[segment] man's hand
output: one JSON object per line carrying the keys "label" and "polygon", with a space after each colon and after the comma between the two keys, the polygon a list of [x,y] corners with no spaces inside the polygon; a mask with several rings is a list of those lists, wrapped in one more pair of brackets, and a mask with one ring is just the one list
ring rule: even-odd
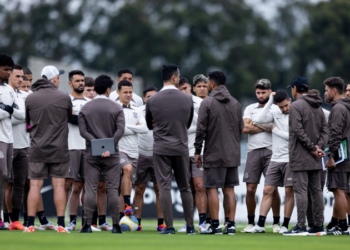
{"label": "man's hand", "polygon": [[105,152],[100,156],[103,158],[105,158],[110,157],[110,153],[111,152],[107,151]]}
{"label": "man's hand", "polygon": [[197,168],[201,168],[203,163],[202,162],[201,156],[198,154],[196,154],[195,157],[195,161],[194,162],[197,166]]}
{"label": "man's hand", "polygon": [[272,92],[271,95],[274,96],[276,95],[276,92]]}
{"label": "man's hand", "polygon": [[328,159],[326,163],[326,168],[331,169],[335,168],[336,166],[335,162],[333,157],[332,157],[328,158]]}
{"label": "man's hand", "polygon": [[75,115],[76,115],[76,113],[73,109],[72,111],[72,114]]}
{"label": "man's hand", "polygon": [[325,154],[323,150],[321,150],[316,144],[316,150],[314,151],[309,152],[313,155],[313,156],[317,158],[321,158],[325,156]]}

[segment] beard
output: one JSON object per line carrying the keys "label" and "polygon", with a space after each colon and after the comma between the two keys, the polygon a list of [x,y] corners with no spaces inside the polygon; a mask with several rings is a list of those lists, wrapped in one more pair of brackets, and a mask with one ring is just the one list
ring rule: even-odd
{"label": "beard", "polygon": [[74,92],[79,93],[80,94],[84,92],[84,88],[82,89],[77,88],[73,88]]}
{"label": "beard", "polygon": [[329,104],[332,104],[334,98],[332,97],[327,97],[326,99],[325,97],[325,102]]}
{"label": "beard", "polygon": [[258,98],[258,103],[262,105],[267,103],[269,101],[269,97],[268,97],[263,100],[259,100]]}

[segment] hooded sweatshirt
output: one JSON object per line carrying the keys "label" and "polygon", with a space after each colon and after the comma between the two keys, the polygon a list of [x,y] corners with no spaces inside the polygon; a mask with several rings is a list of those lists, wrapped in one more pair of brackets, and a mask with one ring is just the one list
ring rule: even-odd
{"label": "hooded sweatshirt", "polygon": [[241,105],[235,98],[231,96],[229,92],[225,86],[221,85],[212,91],[209,97],[203,100],[199,109],[195,145],[195,154],[201,154],[203,140],[205,141],[204,152],[204,168],[231,167],[236,167],[240,166],[241,153],[240,146],[240,136],[244,126],[242,116]]}
{"label": "hooded sweatshirt", "polygon": [[[341,98],[332,103],[332,109],[330,113],[328,124],[329,132],[329,154],[332,158],[337,153],[340,144],[342,140],[346,137],[350,140],[350,99],[346,98]],[[346,161],[338,164],[332,171],[337,172],[343,171],[346,172],[350,172],[350,161]]]}
{"label": "hooded sweatshirt", "polygon": [[298,171],[321,170],[322,168],[321,159],[315,157],[310,153],[316,150],[316,144],[319,148],[324,149],[328,141],[328,130],[324,113],[321,107],[323,101],[318,95],[306,94],[298,97],[296,101],[291,104],[289,118],[289,151],[290,167],[292,171]]}
{"label": "hooded sweatshirt", "polygon": [[72,103],[69,95],[58,90],[53,83],[46,79],[40,79],[32,85],[33,94],[28,95],[26,102],[26,119],[31,128],[30,134],[31,142],[29,153],[29,162],[54,163],[63,163],[69,161],[68,146],[68,123],[72,115]]}

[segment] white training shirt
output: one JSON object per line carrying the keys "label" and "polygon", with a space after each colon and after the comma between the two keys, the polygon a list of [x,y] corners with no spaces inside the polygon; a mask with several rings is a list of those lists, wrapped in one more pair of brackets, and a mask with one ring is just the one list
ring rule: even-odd
{"label": "white training shirt", "polygon": [[[13,143],[13,138],[12,125],[11,116],[8,112],[1,109],[0,110],[0,142],[9,143]],[[7,84],[0,84],[0,102],[6,105],[13,106],[11,105],[16,104],[18,107],[18,103],[17,96],[13,88]],[[17,119],[21,120],[25,119],[25,111],[18,108],[14,108],[14,113],[13,111],[12,117],[14,117]]]}
{"label": "white training shirt", "polygon": [[273,104],[274,97],[271,95],[268,102],[259,114],[253,121],[260,123],[269,123],[273,122],[273,126],[277,128],[272,129],[272,154],[271,161],[276,162],[289,162],[289,114],[283,114],[280,109],[276,110],[272,110],[270,109]]}
{"label": "white training shirt", "polygon": [[140,109],[129,105],[128,107],[124,106],[121,102],[117,101],[117,103],[123,107],[123,109],[125,120],[125,129],[124,134],[118,143],[119,147],[119,151],[123,152],[131,158],[137,159],[139,155],[138,144],[138,134],[147,134],[149,130],[148,129],[145,119]]}
{"label": "white training shirt", "polygon": [[[247,151],[249,152],[254,150],[257,149],[266,148],[271,150],[272,148],[272,137],[271,133],[267,132],[260,132],[262,133],[253,134],[249,134],[248,137]],[[260,107],[258,102],[253,104],[249,105],[244,111],[243,119],[248,118],[252,120],[253,121],[255,121],[258,116],[263,109],[263,107]],[[272,104],[271,108],[269,109],[270,113],[272,111],[280,111],[278,107],[276,105]]]}
{"label": "white training shirt", "polygon": [[[130,102],[130,106],[135,107],[139,107],[143,106],[143,102],[142,98],[135,93],[133,92],[132,96],[132,100]],[[110,99],[115,102],[119,102],[119,96],[117,92],[118,91],[114,91],[110,94],[109,99]]]}
{"label": "white training shirt", "polygon": [[[79,126],[74,124],[68,123],[69,132],[68,135],[68,149],[71,150],[85,150],[86,146],[85,139],[80,135]],[[86,98],[87,97],[79,98],[74,98],[74,97],[70,95],[70,96],[72,103],[72,108],[76,115],[79,115],[79,113],[81,109],[90,99]]]}
{"label": "white training shirt", "polygon": [[[22,118],[24,119],[17,119],[13,117],[12,116],[11,123],[12,121],[13,141],[13,148],[16,149],[21,149],[28,148],[30,145],[30,137],[28,132],[27,134],[27,130],[25,117]],[[16,93],[19,109],[24,111],[25,114],[25,101],[28,95],[28,93],[24,91],[20,90],[15,90],[15,95]]]}
{"label": "white training shirt", "polygon": [[[153,130],[148,130],[148,133],[139,133],[138,136],[138,145],[139,153],[140,155],[149,156],[153,156],[153,145],[154,141],[153,134]],[[143,116],[145,117],[146,105],[144,105],[139,108]]]}
{"label": "white training shirt", "polygon": [[325,116],[326,122],[328,125],[329,114],[330,116],[330,111],[327,110],[322,108],[323,112]]}
{"label": "white training shirt", "polygon": [[[200,98],[196,96],[192,95],[193,104],[194,108],[193,118],[192,121],[191,126],[188,130],[188,142],[189,152],[189,156],[192,157],[195,155],[195,149],[194,145],[196,136],[197,125],[199,108],[201,103],[203,100]],[[204,146],[202,149],[201,155],[203,155]]]}

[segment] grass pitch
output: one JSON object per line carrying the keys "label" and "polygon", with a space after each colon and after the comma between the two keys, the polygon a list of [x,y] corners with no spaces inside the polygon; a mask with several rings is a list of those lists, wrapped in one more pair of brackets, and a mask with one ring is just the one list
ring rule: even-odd
{"label": "grass pitch", "polygon": [[[272,233],[272,229],[267,225],[265,234],[246,234],[238,232],[246,225],[241,224],[236,227],[236,236],[220,235],[189,235],[178,233],[174,235],[160,235],[155,231],[156,227],[156,220],[142,220],[143,232],[126,232],[122,235],[109,232],[94,232],[91,234],[79,234],[78,231],[74,231],[69,234],[59,234],[55,231],[37,231],[32,234],[25,234],[21,231],[0,231],[0,237],[1,245],[7,249],[27,249],[25,250],[36,249],[64,250],[73,249],[92,249],[96,250],[101,249],[124,249],[128,250],[133,249],[141,250],[156,249],[179,249],[183,250],[188,249],[258,249],[276,249],[280,250],[291,249],[315,249],[319,250],[324,249],[330,250],[347,249],[350,241],[350,236],[317,236],[295,237],[288,237]],[[184,221],[174,221],[176,231],[183,226]],[[80,228],[80,221],[78,225]]]}

